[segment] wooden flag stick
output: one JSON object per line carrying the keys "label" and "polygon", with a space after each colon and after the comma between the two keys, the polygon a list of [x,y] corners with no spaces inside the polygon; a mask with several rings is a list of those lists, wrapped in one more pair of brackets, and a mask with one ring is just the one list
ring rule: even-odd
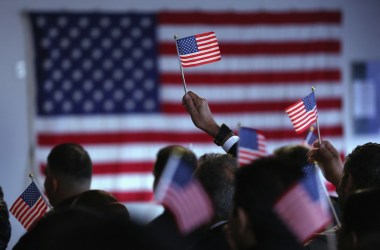
{"label": "wooden flag stick", "polygon": [[185,94],[187,93],[186,80],[185,82],[184,72],[181,62],[179,54],[178,46],[177,41],[177,35],[174,35],[174,38],[176,42],[175,41],[177,51],[178,61],[179,59],[179,64],[181,72],[183,82],[183,86],[184,88]]}
{"label": "wooden flag stick", "polygon": [[30,176],[31,180],[36,186],[40,193],[42,198],[45,202],[49,208],[50,209],[54,208],[50,205],[50,204],[42,191],[34,179],[34,175],[31,173],[29,173],[29,178]]}
{"label": "wooden flag stick", "polygon": [[[318,121],[318,117],[317,116],[316,123],[318,135],[318,140],[319,144],[321,144],[321,140],[320,129]],[[317,106],[316,98],[315,93],[315,87],[310,88],[312,89],[312,91],[314,94],[316,105]]]}

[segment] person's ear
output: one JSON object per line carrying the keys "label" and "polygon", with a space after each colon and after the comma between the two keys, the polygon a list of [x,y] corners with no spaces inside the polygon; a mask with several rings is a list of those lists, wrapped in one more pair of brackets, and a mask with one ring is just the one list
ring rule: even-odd
{"label": "person's ear", "polygon": [[59,180],[55,177],[52,177],[52,190],[55,195],[58,191],[60,186]]}
{"label": "person's ear", "polygon": [[239,207],[238,209],[237,207],[238,227],[238,233],[241,235],[245,242],[245,246],[247,246],[251,247],[255,245],[256,245],[256,238],[254,233],[252,230],[251,222],[249,217],[245,210]]}
{"label": "person's ear", "polygon": [[355,247],[357,245],[357,241],[358,241],[356,233],[352,232],[350,233],[350,237],[352,245],[353,246]]}

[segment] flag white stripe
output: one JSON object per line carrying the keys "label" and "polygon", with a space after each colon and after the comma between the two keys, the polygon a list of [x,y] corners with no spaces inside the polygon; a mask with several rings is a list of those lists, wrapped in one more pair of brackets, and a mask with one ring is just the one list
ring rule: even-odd
{"label": "flag white stripe", "polygon": [[[204,67],[195,67],[188,70],[190,72],[246,72],[281,71],[285,72],[290,71],[312,70],[321,69],[339,69],[341,66],[341,58],[337,55],[329,55],[317,53],[316,54],[298,55],[297,56],[291,55],[271,56],[267,55],[263,56],[237,56],[223,55],[223,63],[215,63],[203,66]],[[174,55],[172,56],[163,56],[158,59],[160,69],[165,72],[178,72],[178,57]]]}
{"label": "flag white stripe", "polygon": [[183,63],[197,59],[203,58],[215,55],[220,55],[220,52],[216,49],[218,51],[210,53],[209,53],[205,55],[197,56],[192,57],[188,59],[182,58],[182,57],[181,55],[181,60]]}
{"label": "flag white stripe", "polygon": [[153,181],[153,173],[139,173],[141,174],[129,173],[123,174],[117,173],[119,174],[104,174],[100,176],[96,175],[93,176],[91,186],[92,189],[99,189],[111,191],[126,191],[124,190],[133,191],[152,191]]}
{"label": "flag white stripe", "polygon": [[219,55],[217,56],[216,56],[206,59],[202,60],[198,60],[195,62],[191,62],[185,63],[187,62],[182,62],[183,67],[184,66],[187,66],[201,63],[211,61],[222,57]]}
{"label": "flag white stripe", "polygon": [[[187,114],[182,115],[164,116],[154,115],[150,115],[131,118],[132,116],[127,115],[123,116],[110,116],[105,119],[99,116],[86,117],[80,116],[68,116],[65,118],[53,118],[55,117],[38,118],[35,124],[35,128],[38,132],[58,134],[84,133],[102,132],[100,133],[113,132],[143,132],[147,131],[165,132],[169,131],[174,132],[192,132],[202,134],[203,132],[196,128]],[[236,129],[239,122],[243,125],[260,129],[289,129],[293,128],[288,116],[284,112],[280,111],[276,113],[272,112],[252,113],[249,112],[236,114],[215,115],[215,121],[226,124],[231,128]],[[318,115],[321,119],[319,121],[319,126],[329,126],[340,125],[342,120],[342,112],[338,109],[331,109],[329,110],[318,110]],[[151,125],[153,123],[156,125],[153,129]]]}
{"label": "flag white stripe", "polygon": [[[268,85],[262,84],[251,84],[253,85],[246,84],[232,83],[229,85],[219,85],[217,84],[213,85],[201,84],[193,85],[189,83],[193,92],[206,97],[208,102],[224,102],[231,103],[247,101],[257,101],[286,100],[293,101],[302,98],[306,93],[310,91],[312,85],[309,81],[304,84],[286,84],[282,85],[281,83],[271,86],[268,92]],[[341,98],[342,94],[342,86],[333,82],[326,82],[324,83],[318,82],[318,96],[325,98]],[[161,90],[161,99],[166,102],[171,103],[178,103],[179,96],[183,95],[183,86],[177,86],[173,84],[164,86]],[[229,93],[229,95],[224,95],[225,93]]]}
{"label": "flag white stripe", "polygon": [[217,35],[219,42],[223,41],[230,42],[269,42],[278,41],[282,42],[291,41],[307,41],[325,39],[333,39],[340,40],[342,35],[342,30],[340,25],[335,25],[331,24],[327,25],[313,24],[315,25],[273,25],[247,26],[247,27],[235,25],[222,26],[200,25],[193,25],[189,26],[179,25],[163,25],[158,27],[158,40],[173,43],[173,34],[178,34],[184,36],[191,34],[196,34],[204,31],[205,32],[212,30]]}

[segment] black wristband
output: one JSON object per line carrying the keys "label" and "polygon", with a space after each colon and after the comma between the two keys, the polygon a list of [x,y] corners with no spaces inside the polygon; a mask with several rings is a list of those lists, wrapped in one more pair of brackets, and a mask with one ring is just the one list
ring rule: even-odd
{"label": "black wristband", "polygon": [[227,125],[223,124],[222,124],[220,129],[218,133],[214,139],[214,143],[219,146],[222,146],[224,140],[228,135],[233,136],[233,132]]}

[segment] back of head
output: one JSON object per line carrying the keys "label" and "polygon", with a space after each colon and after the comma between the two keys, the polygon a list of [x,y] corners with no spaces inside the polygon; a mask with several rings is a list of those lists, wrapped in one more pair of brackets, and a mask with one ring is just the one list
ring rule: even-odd
{"label": "back of head", "polygon": [[194,169],[197,164],[197,158],[196,156],[191,150],[179,145],[170,145],[160,149],[157,154],[156,161],[154,165],[153,172],[154,178],[153,189],[155,189],[157,185],[158,181],[162,174],[168,160],[170,156],[173,152],[177,152],[181,154],[182,156],[182,160],[186,162],[191,166],[194,166]]}
{"label": "back of head", "polygon": [[84,208],[92,211],[96,211],[103,214],[124,220],[129,220],[129,213],[127,208],[122,204],[111,194],[105,191],[101,190],[90,190],[82,193],[75,198],[71,203],[70,207],[74,208],[78,207],[79,208]]}
{"label": "back of head", "polygon": [[41,250],[60,249],[113,249],[164,249],[158,241],[152,235],[145,231],[139,226],[130,221],[120,220],[105,215],[85,208],[67,208],[69,209],[54,211],[49,213],[39,221],[35,225],[33,229],[25,234],[18,242],[14,248],[16,250],[26,250],[37,249]]}
{"label": "back of head", "polygon": [[200,157],[199,161],[199,165],[194,174],[201,183],[210,197],[214,206],[215,214],[214,222],[223,220],[227,220],[229,215],[232,210],[232,203],[234,192],[234,176],[238,166],[236,158],[228,154],[220,154],[213,153],[209,154],[206,154]]}
{"label": "back of head", "polygon": [[278,156],[286,160],[286,161],[290,161],[297,165],[304,166],[308,165],[307,157],[307,153],[309,150],[308,148],[302,145],[296,144],[294,145],[289,145],[280,147],[274,150],[274,155]]}
{"label": "back of head", "polygon": [[365,188],[380,187],[380,144],[376,143],[367,143],[362,145],[358,146],[347,156],[346,161],[344,167],[344,171],[348,171],[351,175],[354,181],[355,188],[356,190]]}
{"label": "back of head", "polygon": [[91,160],[87,152],[80,145],[72,143],[64,143],[55,146],[48,155],[46,171],[45,172],[46,176],[44,185],[46,193],[51,205],[55,207],[59,204],[64,204],[64,201],[67,201],[69,197],[72,197],[90,189],[91,184],[92,168]]}
{"label": "back of head", "polygon": [[72,182],[90,182],[92,174],[92,165],[91,160],[88,154],[84,148],[78,144],[72,143],[64,143],[55,146],[51,151],[48,156],[47,162],[49,170],[54,176],[58,176],[62,179]]}
{"label": "back of head", "polygon": [[234,215],[235,216],[237,207],[243,209],[246,213],[257,242],[257,249],[273,249],[284,244],[283,249],[290,249],[284,247],[289,246],[295,247],[299,246],[296,239],[290,232],[284,224],[275,213],[273,209],[274,205],[281,195],[303,176],[302,169],[303,166],[299,166],[291,161],[277,156],[270,156],[259,159],[248,165],[239,168],[236,174],[236,187],[234,199],[235,204]]}
{"label": "back of head", "polygon": [[[373,188],[371,189],[359,190],[348,197],[342,219],[342,227],[339,236],[339,244],[341,249],[351,248],[353,244],[361,243],[364,240],[372,235],[380,235],[380,188]],[[351,237],[355,234],[355,240]]]}

